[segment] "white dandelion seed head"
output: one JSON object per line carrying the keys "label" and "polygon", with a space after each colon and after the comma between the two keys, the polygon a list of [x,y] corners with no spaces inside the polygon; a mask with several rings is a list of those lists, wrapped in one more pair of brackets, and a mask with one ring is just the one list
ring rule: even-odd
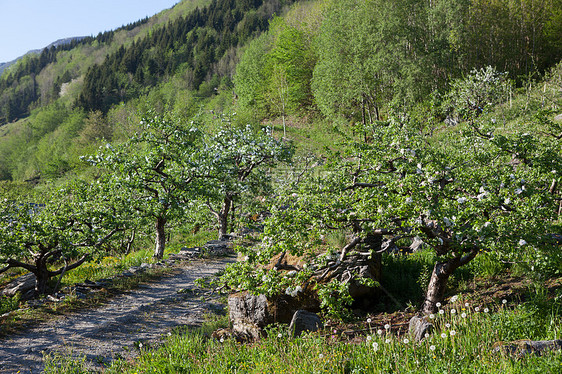
{"label": "white dandelion seed head", "polygon": [[442,333],[441,336],[441,338],[446,338],[447,336],[447,334],[446,333]]}
{"label": "white dandelion seed head", "polygon": [[444,313],[444,310],[442,309],[440,309],[438,313],[441,315],[445,314]]}
{"label": "white dandelion seed head", "polygon": [[320,360],[321,359],[325,356],[321,353],[319,355]]}
{"label": "white dandelion seed head", "polygon": [[502,304],[506,304],[507,302],[506,298],[505,300],[504,298],[502,301]]}
{"label": "white dandelion seed head", "polygon": [[451,330],[450,333],[451,336],[455,336],[456,335],[456,331],[455,330]]}
{"label": "white dandelion seed head", "polygon": [[454,303],[458,300],[459,296],[457,295],[455,295],[451,297],[450,300],[451,303]]}
{"label": "white dandelion seed head", "polygon": [[451,327],[450,323],[446,323],[445,326],[446,328],[450,328]]}
{"label": "white dandelion seed head", "polygon": [[488,313],[489,311],[488,307],[487,309],[486,307],[484,310],[484,313]]}
{"label": "white dandelion seed head", "polygon": [[408,344],[409,343],[409,339],[407,338],[406,338],[403,340],[404,344]]}
{"label": "white dandelion seed head", "polygon": [[373,342],[372,345],[374,351],[377,351],[379,347],[378,343],[377,342]]}
{"label": "white dandelion seed head", "polygon": [[456,309],[452,309],[451,312],[451,314],[456,314]]}
{"label": "white dandelion seed head", "polygon": [[282,338],[283,335],[280,333],[277,335],[278,338]]}
{"label": "white dandelion seed head", "polygon": [[429,317],[430,319],[434,319],[435,317],[435,315],[434,314],[430,314]]}
{"label": "white dandelion seed head", "polygon": [[377,332],[378,335],[382,335],[383,334],[383,330],[382,329],[378,329]]}
{"label": "white dandelion seed head", "polygon": [[480,308],[479,307],[475,307],[475,311],[478,312],[480,311]]}
{"label": "white dandelion seed head", "polygon": [[430,345],[429,349],[432,351],[435,351],[436,350],[436,346],[434,345]]}
{"label": "white dandelion seed head", "polygon": [[385,339],[385,343],[388,344],[392,341],[389,339]]}
{"label": "white dandelion seed head", "polygon": [[463,305],[468,308],[469,307],[469,303],[467,302]]}
{"label": "white dandelion seed head", "polygon": [[466,318],[467,316],[467,315],[464,311],[461,315],[462,318]]}
{"label": "white dandelion seed head", "polygon": [[438,302],[435,304],[437,308],[439,308],[443,305],[439,302]]}
{"label": "white dandelion seed head", "polygon": [[429,333],[425,333],[424,336],[425,338],[429,338],[430,336],[430,334]]}
{"label": "white dandelion seed head", "polygon": [[371,318],[368,318],[367,321],[367,323],[371,323],[372,319],[371,321]]}
{"label": "white dandelion seed head", "polygon": [[366,338],[367,342],[371,341],[372,340],[372,336],[368,335]]}
{"label": "white dandelion seed head", "polygon": [[389,328],[391,327],[390,324],[385,324],[384,326],[385,330],[391,329]]}

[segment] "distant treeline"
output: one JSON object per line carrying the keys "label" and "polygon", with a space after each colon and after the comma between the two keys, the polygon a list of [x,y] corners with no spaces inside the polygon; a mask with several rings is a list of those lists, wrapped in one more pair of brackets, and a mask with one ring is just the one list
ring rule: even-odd
{"label": "distant treeline", "polygon": [[175,74],[180,70],[184,72],[189,88],[195,90],[205,81],[210,81],[214,89],[221,83],[229,84],[234,69],[220,71],[216,65],[223,58],[228,59],[228,51],[241,45],[261,32],[267,29],[270,17],[283,6],[293,1],[231,0],[214,0],[208,7],[196,10],[189,14],[153,31],[143,39],[126,48],[122,47],[115,53],[107,57],[102,64],[92,66],[86,74],[82,91],[77,101],[77,105],[88,111],[100,110],[105,113],[116,103],[139,96],[148,88]]}
{"label": "distant treeline", "polygon": [[[73,39],[68,42],[56,46],[52,46],[44,49],[38,54],[31,54],[24,57],[22,61],[11,68],[0,78],[0,125],[14,120],[29,115],[31,107],[39,100],[40,96],[39,89],[36,78],[47,65],[57,62],[57,55],[63,51],[69,51],[79,46],[91,44],[96,41],[99,43],[107,44],[111,43],[116,32],[123,30],[131,30],[147,22],[149,19],[148,17],[124,26],[116,30],[100,33],[95,37],[91,36],[82,38]],[[70,81],[71,77],[67,74],[57,78],[54,84],[53,91],[57,91],[54,98],[63,83]]]}

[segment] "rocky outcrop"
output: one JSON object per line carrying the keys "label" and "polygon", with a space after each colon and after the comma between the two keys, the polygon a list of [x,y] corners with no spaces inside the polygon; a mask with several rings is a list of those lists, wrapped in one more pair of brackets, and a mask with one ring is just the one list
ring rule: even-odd
{"label": "rocky outcrop", "polygon": [[426,317],[415,316],[410,319],[409,324],[409,332],[416,342],[420,342],[422,340],[428,335],[425,334],[429,334],[433,331],[434,325],[427,321]]}
{"label": "rocky outcrop", "polygon": [[291,322],[289,326],[289,331],[293,337],[298,337],[304,332],[308,331],[313,332],[317,331],[323,328],[323,325],[320,318],[317,314],[304,310],[297,310],[294,314],[292,318]]}
{"label": "rocky outcrop", "polygon": [[558,350],[562,350],[562,339],[556,340],[548,340],[538,341],[524,340],[516,341],[508,343],[496,343],[493,348],[492,352],[496,353],[511,354],[509,355],[523,356],[527,354],[533,354],[540,355],[544,352]]}
{"label": "rocky outcrop", "polygon": [[36,279],[35,274],[29,273],[24,275],[17,278],[5,286],[0,292],[0,296],[13,297],[17,293],[24,295],[29,291],[33,290],[35,287]]}

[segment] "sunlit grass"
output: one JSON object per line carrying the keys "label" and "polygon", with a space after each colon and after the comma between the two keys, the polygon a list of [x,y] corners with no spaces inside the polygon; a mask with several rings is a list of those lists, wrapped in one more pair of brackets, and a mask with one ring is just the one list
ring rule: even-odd
{"label": "sunlit grass", "polygon": [[[162,347],[155,349],[141,349],[135,362],[116,361],[104,372],[111,373],[384,373],[529,373],[538,372],[549,373],[562,371],[562,355],[560,351],[519,357],[493,352],[494,346],[510,337],[524,339],[559,339],[561,334],[560,311],[548,313],[546,319],[534,314],[527,314],[525,320],[519,317],[531,308],[528,304],[513,305],[506,300],[494,305],[474,305],[459,298],[429,318],[435,327],[435,331],[421,342],[415,342],[410,335],[396,336],[392,327],[363,322],[358,324],[358,337],[350,339],[325,333],[305,335],[297,339],[290,338],[286,326],[277,326],[269,330],[268,337],[253,344],[242,344],[229,339],[220,341],[210,337],[210,332],[226,322],[222,320],[197,330],[189,330],[171,335]],[[68,359],[60,358],[49,363],[49,372],[61,372],[60,367],[70,367]],[[532,336],[524,336],[528,331],[526,324],[537,324],[541,326]],[[72,372],[88,372],[84,369]],[[367,325],[367,334],[363,333]]]}

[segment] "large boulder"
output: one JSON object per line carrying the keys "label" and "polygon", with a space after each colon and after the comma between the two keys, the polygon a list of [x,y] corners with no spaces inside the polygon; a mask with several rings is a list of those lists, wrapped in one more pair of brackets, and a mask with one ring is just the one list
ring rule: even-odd
{"label": "large boulder", "polygon": [[18,292],[23,295],[35,288],[36,281],[36,277],[33,273],[29,273],[24,275],[17,278],[11,282],[6,285],[0,292],[0,296],[13,297]]}
{"label": "large boulder", "polygon": [[544,352],[557,350],[558,351],[562,350],[562,339],[556,340],[548,340],[538,341],[524,340],[516,341],[508,343],[496,343],[492,351],[495,353],[501,353],[514,355],[519,356],[523,356],[529,354],[533,354],[540,355]]}
{"label": "large boulder", "polygon": [[308,331],[313,332],[320,330],[324,327],[319,316],[317,314],[304,310],[297,310],[294,314],[291,321],[289,326],[289,330],[293,337],[298,337],[304,332]]}

